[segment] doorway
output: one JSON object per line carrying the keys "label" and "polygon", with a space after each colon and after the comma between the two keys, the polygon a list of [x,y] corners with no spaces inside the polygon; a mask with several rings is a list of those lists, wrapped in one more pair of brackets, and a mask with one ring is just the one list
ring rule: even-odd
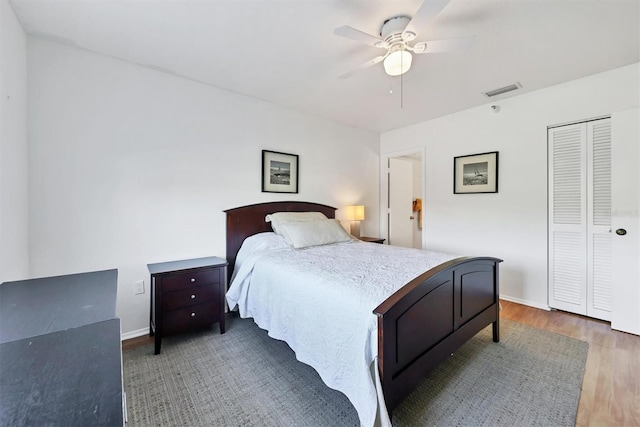
{"label": "doorway", "polygon": [[381,159],[383,163],[382,168],[386,173],[381,174],[382,178],[381,187],[383,191],[381,215],[383,232],[386,236],[387,241],[390,245],[421,249],[423,245],[423,213],[422,204],[424,199],[423,194],[423,149],[416,149],[384,155]]}

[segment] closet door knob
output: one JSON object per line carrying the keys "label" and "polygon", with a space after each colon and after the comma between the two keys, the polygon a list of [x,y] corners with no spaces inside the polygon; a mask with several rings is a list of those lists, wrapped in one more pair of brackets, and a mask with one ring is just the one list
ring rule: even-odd
{"label": "closet door knob", "polygon": [[627,234],[627,231],[624,229],[621,228],[616,230],[616,234],[620,236],[623,236]]}

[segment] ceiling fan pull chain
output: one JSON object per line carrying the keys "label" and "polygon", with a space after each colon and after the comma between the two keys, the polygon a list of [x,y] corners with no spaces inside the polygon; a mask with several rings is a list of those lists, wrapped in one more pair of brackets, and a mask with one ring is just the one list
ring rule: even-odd
{"label": "ceiling fan pull chain", "polygon": [[[403,72],[400,76],[401,79],[400,102],[401,100],[400,105],[401,109],[403,109],[403,78],[404,74]],[[401,69],[403,68],[402,61],[402,55],[401,58]]]}

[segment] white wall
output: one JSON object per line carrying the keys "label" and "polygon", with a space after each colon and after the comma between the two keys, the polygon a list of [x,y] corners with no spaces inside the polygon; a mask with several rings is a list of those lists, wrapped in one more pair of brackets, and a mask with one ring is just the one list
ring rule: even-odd
{"label": "white wall", "polygon": [[[369,213],[362,230],[377,230],[379,136],[170,75],[30,36],[29,48],[30,238],[31,276],[45,276],[118,267],[118,311],[125,334],[148,327],[149,303],[147,263],[195,257],[225,255],[225,209],[253,203],[278,200],[306,200],[337,206],[365,204]],[[261,149],[294,153],[300,156],[299,194],[261,193]],[[144,279],[148,293],[133,296],[133,282]]]}
{"label": "white wall", "polygon": [[[628,66],[542,90],[514,97],[386,133],[381,135],[381,154],[416,147],[426,147],[425,169],[426,173],[424,206],[426,234],[425,248],[469,255],[489,255],[505,259],[501,266],[501,293],[503,297],[535,306],[547,308],[547,126],[606,115],[638,106],[640,101],[640,63]],[[455,156],[481,153],[499,150],[499,192],[495,194],[453,194],[453,160]],[[501,111],[496,115],[489,107],[493,103],[500,105]]]}
{"label": "white wall", "polygon": [[28,277],[28,205],[27,190],[28,186],[27,105],[27,47],[26,36],[7,0],[0,0],[0,243],[0,282],[23,279]]}

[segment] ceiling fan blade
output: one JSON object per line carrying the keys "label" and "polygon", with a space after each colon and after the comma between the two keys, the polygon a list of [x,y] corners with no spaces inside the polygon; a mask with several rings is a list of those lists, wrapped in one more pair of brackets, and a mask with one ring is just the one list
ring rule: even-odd
{"label": "ceiling fan blade", "polygon": [[335,29],[334,32],[337,35],[362,43],[375,47],[385,48],[389,47],[388,43],[383,40],[372,35],[368,34],[349,26],[342,26]]}
{"label": "ceiling fan blade", "polygon": [[372,66],[382,61],[386,58],[387,54],[386,54],[374,58],[358,66],[352,70],[341,75],[338,77],[341,79],[347,78],[361,70]]}
{"label": "ceiling fan blade", "polygon": [[432,53],[438,53],[464,50],[470,48],[475,41],[475,37],[459,37],[461,38],[443,39],[416,43],[413,47],[413,52],[417,54]]}
{"label": "ceiling fan blade", "polygon": [[403,34],[409,32],[418,35],[420,31],[425,29],[448,4],[452,0],[424,0],[422,4],[413,17],[403,32]]}

